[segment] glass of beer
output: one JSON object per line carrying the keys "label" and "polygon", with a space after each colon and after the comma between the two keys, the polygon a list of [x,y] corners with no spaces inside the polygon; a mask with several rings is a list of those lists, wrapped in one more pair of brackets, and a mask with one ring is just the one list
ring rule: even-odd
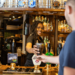
{"label": "glass of beer", "polygon": [[38,55],[41,55],[43,52],[44,48],[44,44],[42,43],[36,43],[37,47],[39,50],[38,52],[40,52],[36,54]]}

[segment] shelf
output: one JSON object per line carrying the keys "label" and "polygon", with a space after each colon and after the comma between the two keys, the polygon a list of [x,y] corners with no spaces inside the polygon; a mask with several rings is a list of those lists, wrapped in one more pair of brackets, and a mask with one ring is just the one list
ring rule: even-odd
{"label": "shelf", "polygon": [[54,33],[53,31],[43,31],[43,33],[55,34]]}
{"label": "shelf", "polygon": [[67,34],[63,35],[65,34],[61,34],[57,36],[60,37],[67,37],[69,35]]}
{"label": "shelf", "polygon": [[23,27],[19,27],[18,29],[23,29]]}
{"label": "shelf", "polygon": [[60,32],[58,31],[59,34],[70,34],[72,32]]}
{"label": "shelf", "polygon": [[66,10],[64,9],[56,9],[44,8],[0,8],[0,11],[46,11],[59,12],[64,12]]}
{"label": "shelf", "polygon": [[3,28],[0,28],[1,31]]}
{"label": "shelf", "polygon": [[22,43],[22,41],[18,41],[15,43]]}
{"label": "shelf", "polygon": [[0,36],[0,38],[2,37],[4,36]]}
{"label": "shelf", "polygon": [[41,14],[46,15],[53,15],[64,16],[64,12],[56,12],[44,11],[36,12],[32,11],[34,12],[29,12],[26,14],[33,15],[43,15]]}

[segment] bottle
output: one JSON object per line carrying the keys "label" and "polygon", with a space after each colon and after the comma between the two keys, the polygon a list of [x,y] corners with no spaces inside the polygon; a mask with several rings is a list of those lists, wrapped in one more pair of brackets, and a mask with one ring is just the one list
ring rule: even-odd
{"label": "bottle", "polygon": [[47,18],[45,16],[44,24],[43,22],[44,28],[44,30],[47,31]]}
{"label": "bottle", "polygon": [[37,7],[37,0],[28,0],[28,6],[31,8]]}
{"label": "bottle", "polygon": [[41,17],[39,15],[39,21],[41,21]]}
{"label": "bottle", "polygon": [[50,31],[53,31],[53,26],[51,21],[50,27]]}
{"label": "bottle", "polygon": [[49,31],[49,19],[48,17],[47,24],[47,31]]}
{"label": "bottle", "polygon": [[13,0],[5,0],[5,7],[8,7],[9,8],[13,6],[13,2],[12,4]]}
{"label": "bottle", "polygon": [[13,39],[12,44],[12,53],[15,53],[16,52],[16,48],[15,39]]}
{"label": "bottle", "polygon": [[43,8],[43,0],[38,0],[38,8]]}
{"label": "bottle", "polygon": [[59,19],[58,22],[58,31],[61,31],[61,24]]}
{"label": "bottle", "polygon": [[61,22],[61,30],[63,33],[64,29],[64,24],[62,20]]}
{"label": "bottle", "polygon": [[48,43],[49,42],[48,37],[47,35],[47,39],[46,42]]}
{"label": "bottle", "polygon": [[51,3],[51,0],[49,0],[49,7],[47,8],[52,8],[51,5],[52,7]]}
{"label": "bottle", "polygon": [[36,16],[35,19],[35,21],[38,21],[38,16]]}
{"label": "bottle", "polygon": [[61,9],[65,9],[64,2],[64,0],[61,0],[61,4],[60,7]]}
{"label": "bottle", "polygon": [[24,35],[29,35],[29,24],[25,22],[24,25],[25,29],[24,27]]}
{"label": "bottle", "polygon": [[64,46],[65,42],[65,40],[63,40],[62,44],[62,48]]}
{"label": "bottle", "polygon": [[13,2],[12,3],[12,7],[13,7],[17,8],[18,2],[17,0],[12,0]]}
{"label": "bottle", "polygon": [[46,35],[44,38],[44,44],[46,44]]}
{"label": "bottle", "polygon": [[42,15],[41,19],[42,17],[42,21],[44,24],[44,17]]}
{"label": "bottle", "polygon": [[66,20],[64,20],[64,32],[67,32],[67,29]]}
{"label": "bottle", "polygon": [[33,16],[33,22],[32,20],[33,24],[35,20]]}

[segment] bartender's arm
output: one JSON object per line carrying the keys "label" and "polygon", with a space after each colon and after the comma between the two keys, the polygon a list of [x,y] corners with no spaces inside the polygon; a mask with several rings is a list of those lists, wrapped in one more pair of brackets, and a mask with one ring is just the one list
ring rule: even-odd
{"label": "bartender's arm", "polygon": [[59,56],[47,56],[43,54],[44,55],[37,56],[38,59],[45,63],[47,62],[55,64],[59,64]]}
{"label": "bartender's arm", "polygon": [[36,54],[38,50],[34,44],[34,47],[32,49],[32,43],[30,42],[29,41],[26,45],[26,50],[28,53],[32,53]]}

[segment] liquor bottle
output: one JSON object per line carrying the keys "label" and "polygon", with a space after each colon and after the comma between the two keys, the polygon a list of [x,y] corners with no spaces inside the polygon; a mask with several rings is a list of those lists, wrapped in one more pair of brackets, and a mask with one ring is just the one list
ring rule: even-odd
{"label": "liquor bottle", "polygon": [[41,17],[39,15],[39,21],[41,21]]}
{"label": "liquor bottle", "polygon": [[61,22],[61,32],[65,31],[64,30],[64,25],[62,20]]}
{"label": "liquor bottle", "polygon": [[13,0],[12,3],[13,6],[11,6],[17,8],[18,1],[17,0]]}
{"label": "liquor bottle", "polygon": [[24,30],[24,35],[29,35],[29,25],[28,22],[27,24],[25,20],[24,27],[25,27]]}
{"label": "liquor bottle", "polygon": [[51,1],[52,0],[49,0],[49,7],[47,8],[52,8]]}
{"label": "liquor bottle", "polygon": [[35,19],[35,21],[38,21],[38,16],[36,16]]}
{"label": "liquor bottle", "polygon": [[63,40],[62,44],[62,48],[64,46],[65,42],[65,40]]}
{"label": "liquor bottle", "polygon": [[64,32],[67,32],[67,29],[66,20],[64,20]]}
{"label": "liquor bottle", "polygon": [[45,16],[44,24],[43,22],[44,28],[44,30],[47,31],[47,18]]}
{"label": "liquor bottle", "polygon": [[32,20],[33,24],[35,20],[33,16],[33,22]]}
{"label": "liquor bottle", "polygon": [[39,8],[43,8],[43,0],[38,0],[38,6]]}
{"label": "liquor bottle", "polygon": [[43,8],[48,8],[48,0],[43,0]]}
{"label": "liquor bottle", "polygon": [[49,19],[48,17],[47,24],[47,30],[48,32],[50,28],[49,25]]}
{"label": "liquor bottle", "polygon": [[46,51],[47,53],[47,40],[45,36],[44,38],[44,43]]}
{"label": "liquor bottle", "polygon": [[47,35],[47,39],[46,42],[48,43],[49,42],[48,37]]}
{"label": "liquor bottle", "polygon": [[59,19],[58,22],[58,31],[61,31],[61,24]]}
{"label": "liquor bottle", "polygon": [[44,38],[44,44],[46,44],[46,35]]}
{"label": "liquor bottle", "polygon": [[44,24],[44,17],[42,15],[41,19],[42,17],[42,21]]}
{"label": "liquor bottle", "polygon": [[51,21],[50,27],[50,31],[53,31],[53,26]]}
{"label": "liquor bottle", "polygon": [[63,9],[65,8],[64,4],[64,0],[61,0],[61,3],[60,8]]}

